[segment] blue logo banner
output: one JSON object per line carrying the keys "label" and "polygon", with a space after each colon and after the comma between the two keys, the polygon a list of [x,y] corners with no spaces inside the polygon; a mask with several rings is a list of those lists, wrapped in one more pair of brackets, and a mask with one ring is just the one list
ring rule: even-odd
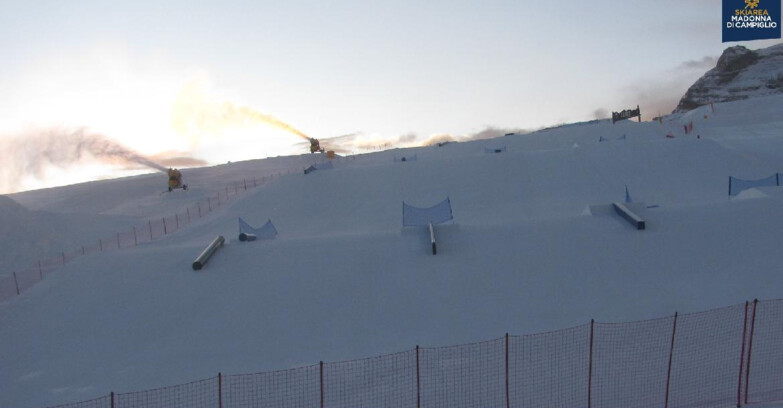
{"label": "blue logo banner", "polygon": [[781,0],[722,0],[723,8],[722,17],[722,42],[747,41],[763,39],[772,39],[781,38]]}

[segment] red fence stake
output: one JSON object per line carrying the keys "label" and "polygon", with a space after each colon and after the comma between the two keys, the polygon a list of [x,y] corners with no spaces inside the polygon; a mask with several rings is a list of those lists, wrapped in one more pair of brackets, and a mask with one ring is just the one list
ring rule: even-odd
{"label": "red fence stake", "polygon": [[506,408],[510,408],[510,400],[509,377],[509,335],[510,334],[506,333],[505,340],[505,380],[506,402]]}
{"label": "red fence stake", "polygon": [[739,372],[738,377],[737,400],[737,408],[741,407],[742,376],[744,362],[745,348],[747,327],[748,311],[748,300],[745,304],[744,315],[744,319],[742,335],[742,339],[741,354]]}
{"label": "red fence stake", "polygon": [[416,349],[416,373],[417,395],[417,408],[421,408],[421,403],[420,380],[420,356],[419,347],[417,344]]}
{"label": "red fence stake", "polygon": [[324,408],[324,368],[323,370],[324,364],[322,360],[319,364],[319,368],[320,390],[320,408]]}
{"label": "red fence stake", "polygon": [[756,313],[758,303],[758,299],[754,299],[753,306],[753,310],[751,322],[750,336],[749,340],[748,351],[748,356],[746,369],[745,392],[745,404],[748,405],[749,375],[750,377],[751,364],[752,350],[754,334]]}
{"label": "red fence stake", "polygon": [[588,405],[587,403],[588,408],[591,408],[592,393],[592,389],[593,357],[594,335],[594,319],[591,319],[590,326],[589,354],[589,363],[588,386]]}
{"label": "red fence stake", "polygon": [[669,403],[670,389],[670,384],[672,363],[676,332],[677,325],[678,313],[675,311],[672,333],[667,373],[666,387],[665,396],[665,408],[668,408]]}
{"label": "red fence stake", "polygon": [[21,295],[20,294],[20,292],[17,277],[16,272],[13,272],[14,280],[15,281],[15,285],[17,296]]}

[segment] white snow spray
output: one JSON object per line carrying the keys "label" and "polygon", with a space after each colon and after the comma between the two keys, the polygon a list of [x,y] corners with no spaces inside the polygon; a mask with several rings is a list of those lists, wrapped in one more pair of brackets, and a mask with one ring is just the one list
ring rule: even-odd
{"label": "white snow spray", "polygon": [[110,164],[137,164],[163,172],[168,171],[165,167],[103,135],[90,132],[84,128],[72,130],[57,128],[29,131],[8,138],[0,139],[0,149],[3,153],[2,174],[0,178],[0,188],[5,191],[16,191],[24,175],[44,180],[46,168],[51,166],[63,168],[82,162],[96,162]]}

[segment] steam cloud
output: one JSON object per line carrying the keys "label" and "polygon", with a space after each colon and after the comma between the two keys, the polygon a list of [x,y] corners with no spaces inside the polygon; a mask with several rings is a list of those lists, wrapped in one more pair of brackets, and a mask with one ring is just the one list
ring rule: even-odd
{"label": "steam cloud", "polygon": [[4,152],[3,172],[0,181],[0,188],[4,191],[16,191],[20,187],[22,176],[30,176],[40,180],[44,179],[46,169],[51,166],[66,168],[78,163],[95,162],[110,164],[136,164],[164,172],[168,171],[165,167],[100,134],[90,132],[83,127],[75,130],[55,129],[31,131],[0,140],[0,151]]}

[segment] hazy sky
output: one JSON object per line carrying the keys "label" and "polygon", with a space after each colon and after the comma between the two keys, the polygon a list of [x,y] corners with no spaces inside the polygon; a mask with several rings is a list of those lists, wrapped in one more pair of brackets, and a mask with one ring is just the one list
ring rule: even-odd
{"label": "hazy sky", "polygon": [[[83,131],[101,134],[145,155],[176,151],[214,163],[306,151],[299,137],[268,123],[275,118],[312,137],[327,138],[357,132],[371,144],[397,140],[400,136],[414,134],[422,140],[436,134],[470,135],[492,127],[500,129],[532,128],[595,118],[595,114],[640,105],[646,119],[672,110],[689,85],[713,65],[723,49],[734,43],[721,43],[721,0],[567,1],[339,1],[28,1],[5,0],[0,18],[0,113],[0,145],[4,147],[0,193],[114,175],[104,167],[76,160],[74,164],[17,163],[21,160],[34,161],[39,133]],[[761,48],[781,41],[742,42],[748,48]],[[10,170],[9,153],[18,158]],[[19,140],[25,140],[24,154],[20,154]]]}

